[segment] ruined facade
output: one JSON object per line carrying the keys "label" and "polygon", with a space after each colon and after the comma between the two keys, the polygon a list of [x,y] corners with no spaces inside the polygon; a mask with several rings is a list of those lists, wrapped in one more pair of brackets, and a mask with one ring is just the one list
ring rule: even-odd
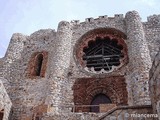
{"label": "ruined facade", "polygon": [[[116,119],[121,120],[129,120],[133,119],[131,115],[132,113],[143,114],[159,114],[160,105],[158,96],[160,92],[158,87],[160,79],[153,75],[156,68],[158,69],[155,74],[158,76],[160,70],[154,66],[159,66],[159,56],[156,60],[152,68],[152,64],[159,51],[160,43],[160,15],[155,15],[148,17],[148,22],[142,22],[138,12],[134,11],[126,13],[125,17],[119,13],[113,17],[101,16],[95,19],[91,18],[87,18],[85,22],[80,22],[76,20],[69,22],[63,21],[59,23],[57,31],[50,29],[40,30],[28,36],[23,35],[19,33],[13,34],[7,51],[5,57],[0,59],[0,77],[8,94],[8,98],[11,102],[12,108],[8,110],[9,107],[0,109],[8,114],[8,119],[11,120],[97,120],[112,120]],[[143,118],[146,120],[158,119],[158,117],[156,116],[151,118]],[[150,86],[149,85],[149,79],[151,79]],[[152,94],[156,92],[158,94]],[[2,119],[7,120],[7,118]]]}

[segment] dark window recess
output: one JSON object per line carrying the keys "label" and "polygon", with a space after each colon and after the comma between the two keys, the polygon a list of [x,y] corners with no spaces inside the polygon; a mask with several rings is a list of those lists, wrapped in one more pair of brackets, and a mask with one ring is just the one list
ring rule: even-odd
{"label": "dark window recess", "polygon": [[38,114],[34,114],[32,118],[32,120],[41,120],[41,118]]}
{"label": "dark window recess", "polygon": [[35,120],[40,120],[40,117],[36,116]]}
{"label": "dark window recess", "polygon": [[4,110],[1,110],[0,113],[0,120],[3,120],[4,112]]}
{"label": "dark window recess", "polygon": [[96,71],[101,71],[99,70],[103,69],[107,71],[108,71],[112,69],[112,66],[119,66],[120,64],[120,59],[124,57],[124,56],[121,51],[124,48],[122,47],[124,46],[116,44],[118,43],[116,39],[112,39],[112,40],[108,37],[103,38],[97,37],[95,41],[91,41],[88,43],[88,47],[85,47],[83,50],[84,53],[83,60],[87,61],[86,62],[86,66],[89,68],[94,67],[95,72]]}
{"label": "dark window recess", "polygon": [[36,63],[35,70],[36,76],[40,76],[42,67],[43,59],[43,55],[41,54],[39,54],[36,59]]}
{"label": "dark window recess", "polygon": [[[99,112],[99,106],[98,105],[100,105],[100,104],[109,104],[109,103],[112,103],[109,97],[103,94],[99,94],[94,97],[91,103],[91,105],[92,105],[90,109],[90,112]],[[97,105],[97,106],[96,105]]]}

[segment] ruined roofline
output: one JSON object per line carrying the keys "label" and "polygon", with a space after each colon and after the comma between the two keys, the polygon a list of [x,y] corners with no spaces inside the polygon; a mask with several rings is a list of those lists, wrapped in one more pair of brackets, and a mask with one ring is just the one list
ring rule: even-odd
{"label": "ruined roofline", "polygon": [[[87,24],[85,25],[94,23],[98,24],[100,22],[105,22],[109,21],[110,23],[110,21],[117,22],[121,21],[126,20],[126,17],[127,13],[131,13],[135,14],[134,13],[138,15],[138,12],[136,11],[130,11],[125,14],[125,18],[123,14],[115,14],[114,17],[108,17],[107,15],[101,16],[100,16],[97,18],[86,18],[84,22],[80,22],[79,20],[73,20],[70,22],[64,21],[60,21],[59,24],[67,22],[68,23],[73,27],[77,25],[84,26],[82,25]],[[39,30],[34,32],[29,35],[25,35],[20,33],[14,33],[11,38],[7,51],[8,51],[9,47],[10,49],[10,44],[15,43],[16,40],[16,43],[23,45],[24,42],[27,41],[28,41],[28,37],[32,39],[33,42],[35,40],[42,36],[44,37],[49,34],[51,33],[52,34],[53,32],[53,36],[55,36],[57,32],[55,29],[41,29]],[[142,22],[142,24],[150,26],[154,26],[159,27],[160,25],[160,15],[152,15],[148,17],[147,18],[147,22]],[[128,18],[131,20],[132,20],[132,18]],[[58,28],[57,29],[58,31]],[[45,41],[45,38],[44,39]]]}
{"label": "ruined roofline", "polygon": [[[108,15],[106,15],[100,16],[96,18],[91,17],[84,19],[86,20],[81,22],[80,20],[71,20],[70,23],[74,25],[79,25],[87,23],[85,24],[89,23],[87,24],[92,23],[98,21],[105,21],[116,20],[123,19],[121,20],[125,19],[124,14],[114,14],[114,17],[108,17]],[[142,20],[142,23],[154,24],[152,23],[156,24],[160,24],[160,14],[154,14],[152,15],[151,15],[147,17],[147,21],[143,22]],[[38,30],[34,32],[29,35],[25,35],[21,33],[14,33],[13,35],[14,37],[14,34],[20,34],[27,37],[33,36],[37,35],[41,33],[50,30],[48,31],[52,30],[54,33],[58,32],[54,29],[41,29],[39,30]],[[130,11],[125,14],[125,15],[130,12],[135,12],[139,13],[136,11]],[[62,22],[66,22],[64,21],[60,21],[59,24]]]}
{"label": "ruined roofline", "polygon": [[103,20],[101,21],[110,20],[116,19],[114,20],[119,19],[124,19],[124,18],[123,14],[115,14],[114,17],[108,17],[108,15],[99,16],[98,18],[92,18],[94,17],[86,18],[84,22],[80,22],[80,20],[73,20],[69,23],[76,24],[80,24],[93,22],[98,21],[99,21]]}
{"label": "ruined roofline", "polygon": [[160,25],[160,14],[156,14],[158,15],[155,14],[153,15],[151,15],[147,17],[147,22],[143,22],[146,24],[153,25]]}
{"label": "ruined roofline", "polygon": [[[87,23],[85,24],[90,23],[92,23],[98,21],[107,21],[114,20],[125,19],[124,15],[122,14],[115,14],[114,17],[108,17],[108,15],[106,15],[100,16],[96,18],[90,17],[91,18],[86,18],[84,22],[83,20],[82,22],[79,20],[72,20],[71,23],[75,25],[77,25]],[[151,15],[147,17],[147,21],[142,22],[144,21],[141,22],[143,23],[147,23],[151,24],[156,22],[160,24],[160,14],[154,14],[152,15]],[[128,11],[131,12],[136,12],[139,13],[137,11]],[[128,13],[127,11],[126,15]]]}

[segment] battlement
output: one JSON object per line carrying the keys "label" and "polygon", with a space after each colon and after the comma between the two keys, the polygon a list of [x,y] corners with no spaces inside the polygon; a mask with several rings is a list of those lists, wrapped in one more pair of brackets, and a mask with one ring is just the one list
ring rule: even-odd
{"label": "battlement", "polygon": [[148,17],[147,18],[147,23],[154,25],[160,24],[160,14],[158,15],[154,15],[156,14],[152,15]]}
{"label": "battlement", "polygon": [[79,20],[72,20],[71,23],[75,25],[82,24],[87,23],[85,24],[89,23],[93,23],[99,21],[104,21],[115,20],[124,19],[124,18],[123,14],[115,14],[114,17],[108,17],[108,15],[100,16],[97,18],[89,17],[91,18],[86,18],[84,22],[80,22]]}

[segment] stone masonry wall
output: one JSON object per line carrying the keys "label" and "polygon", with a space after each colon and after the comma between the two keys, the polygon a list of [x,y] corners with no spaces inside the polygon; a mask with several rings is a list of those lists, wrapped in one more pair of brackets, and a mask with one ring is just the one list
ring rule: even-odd
{"label": "stone masonry wall", "polygon": [[0,111],[3,110],[4,110],[4,113],[3,120],[8,120],[10,116],[11,108],[12,104],[10,99],[7,93],[2,81],[4,81],[3,78],[0,78]]}
{"label": "stone masonry wall", "polygon": [[133,85],[132,87],[134,99],[134,104],[141,105],[146,104],[151,104],[150,101],[148,88],[149,74],[149,70],[151,66],[151,60],[147,43],[145,36],[143,27],[141,21],[141,19],[138,13],[139,12],[133,11],[132,12],[128,12],[126,15],[126,21],[127,31],[128,43],[129,53],[128,51],[130,62],[129,60],[130,76],[129,75],[131,81],[132,79]]}
{"label": "stone masonry wall", "polygon": [[[73,33],[72,40],[72,48],[71,52],[73,53],[71,56],[69,76],[70,81],[72,81],[70,86],[73,86],[77,79],[78,78],[82,79],[91,78],[105,78],[105,76],[109,77],[116,76],[125,76],[127,84],[128,96],[128,104],[132,104],[132,91],[129,83],[132,82],[127,78],[126,74],[128,74],[128,66],[126,63],[124,66],[117,70],[107,74],[90,74],[86,72],[87,71],[81,69],[81,67],[76,59],[79,59],[77,58],[76,57],[76,51],[78,47],[77,47],[78,45],[81,41],[81,37],[87,33],[92,30],[104,28],[111,28],[115,29],[119,32],[120,31],[124,33],[124,34],[126,33],[125,24],[124,18],[122,14],[118,14],[120,15],[115,15],[114,17],[102,16],[96,19],[91,18],[87,18],[85,22],[80,23],[76,21],[74,21],[72,22],[73,26],[72,29]],[[126,40],[123,41],[126,42]]]}
{"label": "stone masonry wall", "polygon": [[[64,105],[71,104],[72,96],[71,97],[72,92],[71,90],[71,86],[69,86],[70,81],[68,79],[68,71],[70,63],[70,55],[72,54],[71,49],[71,40],[72,34],[71,25],[70,23],[65,21],[61,21],[58,26],[56,37],[55,50],[52,49],[51,55],[52,53],[51,60],[52,59],[50,67],[51,73],[50,78],[51,76],[51,78],[48,83],[49,83],[49,95],[47,96],[46,103],[51,107],[49,112],[53,114],[59,114],[63,111],[67,111],[67,109],[61,107]],[[71,111],[70,109],[69,111]]]}
{"label": "stone masonry wall", "polygon": [[[149,52],[142,24],[139,16],[137,12],[133,11],[127,13],[125,18],[121,15],[115,15],[114,19],[106,16],[100,17],[97,19],[90,18],[85,21],[86,22],[78,23],[77,21],[73,21],[73,27],[72,48],[72,52],[74,53],[71,57],[70,67],[70,71],[71,75],[69,76],[73,83],[74,83],[76,79],[75,78],[90,78],[98,77],[102,78],[106,76],[108,77],[111,76],[118,76],[123,75],[126,79],[128,94],[128,103],[129,105],[138,104],[150,104],[150,100],[148,90],[149,70],[151,65],[151,61]],[[81,36],[82,36],[89,31],[96,29],[100,29],[101,28],[114,28],[118,31],[120,31],[124,33],[127,37],[128,38],[123,40],[127,45],[128,49],[129,61],[130,62],[119,69],[107,74],[95,74],[97,75],[91,74],[87,74],[84,69],[83,71],[82,71],[77,61],[75,60],[77,59],[75,53],[77,47],[76,47],[81,40]],[[133,91],[136,89],[138,91]]]}
{"label": "stone masonry wall", "polygon": [[0,58],[0,77],[3,77],[3,58]]}
{"label": "stone masonry wall", "polygon": [[149,80],[150,88],[149,86],[150,90],[150,95],[152,103],[153,109],[153,111],[154,113],[159,115],[159,120],[160,120],[160,50],[157,55],[156,55],[152,65],[152,67],[150,71],[150,82]]}
{"label": "stone masonry wall", "polygon": [[[8,82],[10,87],[7,90],[8,94],[13,104],[12,110],[13,109],[12,117],[11,117],[13,120],[18,119],[18,120],[22,120],[22,118],[27,117],[31,119],[33,112],[32,110],[37,106],[45,103],[45,100],[48,93],[48,85],[49,73],[50,73],[48,69],[46,71],[45,77],[37,77],[36,79],[32,79],[28,77],[27,77],[29,62],[32,56],[35,52],[39,52],[46,51],[50,54],[51,47],[55,46],[54,45],[55,34],[54,30],[49,29],[47,30],[40,30],[36,32],[29,36],[25,36],[20,34],[15,34],[13,35],[8,49],[4,59],[3,70],[3,77],[7,79]],[[47,61],[47,68],[49,68],[49,64]],[[54,44],[49,44],[52,43]]]}
{"label": "stone masonry wall", "polygon": [[[132,11],[127,13],[125,17],[120,14],[113,17],[101,16],[96,19],[91,18],[87,18],[85,22],[80,22],[76,20],[70,22],[63,21],[59,23],[57,31],[50,29],[39,30],[28,36],[23,35],[19,33],[13,34],[8,49],[4,58],[0,60],[0,77],[3,77],[4,85],[9,96],[13,104],[13,111],[11,119],[15,120],[19,120],[32,119],[35,114],[35,116],[39,113],[34,113],[36,108],[40,106],[46,107],[44,111],[50,114],[54,115],[54,114],[58,115],[66,111],[71,113],[72,109],[64,108],[61,106],[74,105],[74,92],[72,88],[77,79],[97,78],[101,78],[117,76],[124,76],[127,90],[128,94],[128,105],[143,105],[150,104],[149,92],[148,90],[149,70],[151,66],[151,59],[157,51],[160,36],[159,35],[159,22],[153,21],[153,26],[148,22],[152,20],[151,17],[147,23],[142,23],[140,17],[136,11]],[[110,73],[102,74],[91,74],[81,69],[77,60],[75,52],[77,48],[78,43],[81,42],[81,37],[90,31],[96,29],[101,29],[99,28],[114,29],[116,34],[122,33],[128,38],[122,38],[127,46],[129,59],[125,65]],[[45,69],[42,76],[30,77],[32,70],[29,66],[34,63],[34,59],[31,58],[37,53],[47,53],[45,57]],[[151,42],[155,40],[155,43]],[[150,32],[153,30],[154,32]]]}
{"label": "stone masonry wall", "polygon": [[145,36],[147,41],[150,52],[150,55],[153,63],[154,58],[157,53],[159,49],[160,43],[160,15],[151,15],[153,16],[149,16],[147,20],[148,21],[143,23],[143,27],[145,32]]}

